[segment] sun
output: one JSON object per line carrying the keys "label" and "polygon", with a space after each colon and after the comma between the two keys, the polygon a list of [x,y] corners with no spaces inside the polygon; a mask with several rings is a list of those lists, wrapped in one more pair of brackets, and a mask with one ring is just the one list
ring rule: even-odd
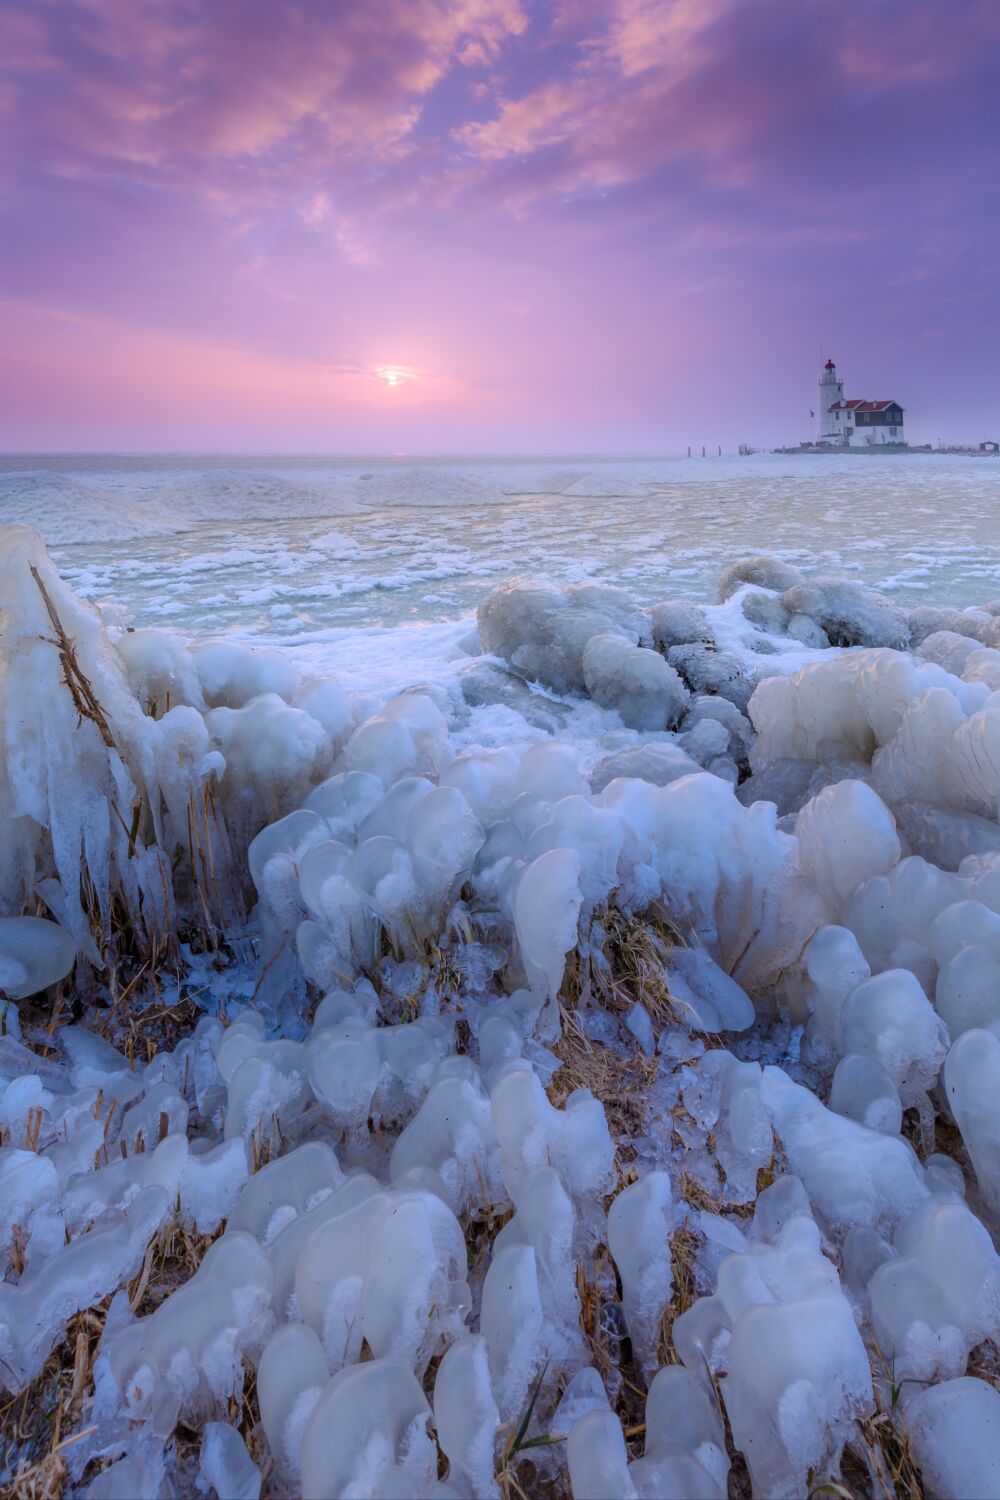
{"label": "sun", "polygon": [[391,389],[416,379],[418,373],[411,368],[399,365],[377,366],[374,372],[376,377]]}

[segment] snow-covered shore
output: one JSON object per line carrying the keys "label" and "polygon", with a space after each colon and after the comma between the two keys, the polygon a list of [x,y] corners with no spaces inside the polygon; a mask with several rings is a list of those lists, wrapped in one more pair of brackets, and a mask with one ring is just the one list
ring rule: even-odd
{"label": "snow-covered shore", "polygon": [[[437,1495],[724,1496],[734,1461],[758,1495],[799,1496],[829,1480],[878,1494],[897,1463],[939,1495],[1000,1494],[1000,1395],[988,1378],[1000,1322],[1000,1262],[993,1245],[1000,1187],[1000,606],[902,609],[854,582],[807,574],[767,556],[728,567],[712,605],[669,598],[647,610],[607,584],[518,581],[485,596],[475,629],[447,624],[448,674],[396,673],[394,694],[305,674],[286,653],[115,625],[71,593],[28,528],[0,531],[0,991],[6,999],[0,1101],[4,1283],[0,1290],[0,1379],[16,1394],[51,1376],[69,1332],[81,1350],[55,1453],[66,1486],[100,1497],[189,1493],[197,1473],[221,1495]],[[201,1017],[169,1047],[120,1050],[123,1017],[137,1031],[184,996]],[[8,1445],[7,1478],[50,1460],[43,1449]],[[184,1276],[160,1277],[180,1234],[193,1248]]]}

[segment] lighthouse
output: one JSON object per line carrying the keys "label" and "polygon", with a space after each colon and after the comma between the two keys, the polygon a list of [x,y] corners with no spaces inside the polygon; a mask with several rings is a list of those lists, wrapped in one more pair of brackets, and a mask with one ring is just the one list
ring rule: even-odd
{"label": "lighthouse", "polygon": [[897,401],[856,399],[844,400],[844,381],[838,376],[836,364],[829,358],[822,369],[819,379],[819,445],[856,448],[890,447],[905,447],[903,409]]}
{"label": "lighthouse", "polygon": [[843,431],[840,421],[840,411],[838,406],[843,400],[844,382],[838,377],[835,361],[828,359],[821,372],[819,380],[819,442],[843,442]]}

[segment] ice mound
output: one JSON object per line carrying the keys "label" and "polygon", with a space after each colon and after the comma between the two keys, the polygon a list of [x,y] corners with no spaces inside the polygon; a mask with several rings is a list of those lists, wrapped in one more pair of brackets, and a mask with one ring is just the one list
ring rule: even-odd
{"label": "ice mound", "polygon": [[807,1089],[794,1083],[781,1069],[771,1065],[763,1070],[762,1097],[784,1146],[789,1165],[802,1181],[813,1207],[833,1230],[856,1225],[879,1229],[891,1226],[925,1200],[927,1191],[921,1166],[909,1143],[829,1110]]}
{"label": "ice mound", "polygon": [[986,1202],[996,1211],[1000,1204],[1000,1132],[996,1116],[996,1091],[1000,1076],[1000,1040],[994,1030],[971,1028],[958,1037],[947,1056],[944,1073],[945,1085],[952,1113],[961,1133],[973,1165],[980,1190]]}
{"label": "ice mound", "polygon": [[226,1496],[228,1500],[258,1500],[261,1487],[261,1474],[249,1455],[243,1437],[235,1428],[224,1422],[210,1422],[205,1424],[199,1471],[199,1489],[211,1488],[217,1496]]}
{"label": "ice mound", "polygon": [[69,934],[56,923],[35,917],[0,917],[0,990],[13,999],[23,999],[63,979],[71,970],[75,961],[75,946]]}
{"label": "ice mound", "polygon": [[439,1445],[449,1461],[449,1482],[456,1487],[460,1486],[478,1500],[488,1500],[499,1493],[494,1476],[494,1441],[500,1418],[491,1387],[485,1341],[481,1335],[468,1335],[453,1343],[443,1358],[437,1372],[434,1388],[434,1418]]}
{"label": "ice mound", "polygon": [[110,1368],[124,1410],[133,1420],[148,1418],[161,1436],[169,1436],[182,1412],[193,1418],[224,1409],[228,1398],[243,1393],[242,1351],[262,1341],[268,1326],[272,1277],[269,1262],[250,1234],[232,1230],[210,1247],[194,1276],[154,1313],[128,1324],[114,1335],[108,1352]]}
{"label": "ice mound", "polygon": [[630,1462],[619,1424],[606,1402],[596,1403],[573,1423],[568,1434],[567,1459],[574,1500],[602,1500],[610,1494],[628,1500],[658,1500],[662,1497],[693,1497],[697,1500],[725,1500],[729,1467],[722,1420],[716,1401],[683,1366],[662,1367],[650,1384],[645,1407],[644,1455]]}
{"label": "ice mound", "polygon": [[147,1243],[168,1212],[169,1203],[163,1188],[149,1187],[135,1198],[126,1214],[113,1214],[76,1238],[36,1270],[27,1272],[18,1283],[0,1285],[0,1372],[9,1389],[19,1390],[37,1375],[69,1316],[102,1300],[139,1270]]}
{"label": "ice mound", "polygon": [[190,524],[188,517],[177,508],[147,499],[140,502],[130,501],[93,479],[88,480],[47,469],[38,468],[4,476],[13,489],[11,512],[21,522],[60,545],[91,542],[97,537],[115,541],[136,540],[183,530]]}
{"label": "ice mound", "polygon": [[608,1216],[608,1243],[623,1285],[623,1312],[637,1358],[644,1367],[656,1367],[660,1322],[673,1290],[669,1239],[675,1223],[670,1177],[666,1172],[652,1172],[639,1179],[615,1198]]}
{"label": "ice mound", "polygon": [[872,1384],[867,1354],[835,1269],[821,1253],[819,1229],[809,1216],[797,1213],[787,1220],[772,1240],[760,1239],[721,1263],[716,1294],[700,1301],[676,1321],[674,1337],[685,1365],[696,1375],[705,1363],[713,1371],[724,1369],[723,1397],[736,1445],[745,1453],[756,1492],[789,1497],[802,1493],[811,1474],[837,1471],[841,1450],[856,1417],[865,1414],[872,1406]]}
{"label": "ice mound", "polygon": [[595,585],[577,585],[565,590],[543,582],[519,580],[494,590],[480,606],[477,617],[480,637],[484,650],[505,660],[517,673],[561,693],[582,691],[586,685],[584,674],[584,652],[592,637],[610,633],[634,645],[651,643],[650,623],[621,590]]}
{"label": "ice mound", "polygon": [[906,1423],[916,1458],[929,1489],[943,1500],[960,1500],[972,1496],[995,1500],[1000,1496],[1000,1393],[984,1380],[965,1376],[935,1384],[917,1393],[906,1409]]}
{"label": "ice mound", "polygon": [[[113,909],[126,918],[131,942],[146,954],[173,942],[180,919],[212,941],[245,920],[245,880],[238,863],[259,827],[301,802],[312,784],[326,774],[349,729],[345,702],[332,685],[312,689],[284,657],[220,641],[189,648],[165,631],[108,632],[96,610],[78,600],[59,578],[39,537],[24,526],[0,531],[0,594],[4,600],[0,717],[0,822],[5,853],[0,863],[0,910],[17,920],[29,899],[41,900],[73,940],[78,957],[99,971],[112,953],[122,923],[112,921]],[[317,717],[285,700],[297,694],[316,709]],[[14,994],[20,982],[12,975],[8,989]]]}
{"label": "ice mound", "polygon": [[796,586],[802,579],[802,574],[797,568],[773,556],[761,555],[740,560],[725,569],[720,578],[718,589],[718,599],[721,604],[745,585],[750,584],[766,590],[782,593]]}
{"label": "ice mound", "polygon": [[315,1500],[333,1500],[349,1496],[428,1496],[436,1479],[437,1459],[435,1444],[427,1429],[432,1412],[417,1380],[405,1366],[389,1360],[377,1359],[342,1370],[330,1380],[318,1399],[303,1434],[301,1466],[303,1494]]}
{"label": "ice mound", "polygon": [[964,1372],[971,1347],[1000,1332],[1000,1262],[987,1230],[961,1199],[928,1200],[898,1225],[893,1242],[895,1256],[879,1265],[871,1279],[869,1290],[873,1331],[896,1381],[926,1382],[934,1378],[949,1379]]}
{"label": "ice mound", "polygon": [[995,1488],[993,1389],[979,1382],[1000,1332],[1000,1263],[992,1239],[1000,1192],[1000,757],[994,610],[899,612],[857,583],[805,577],[780,559],[748,558],[724,574],[715,606],[669,599],[646,610],[622,589],[518,580],[491,593],[478,614],[484,658],[390,696],[305,676],[287,655],[145,629],[119,633],[72,596],[29,531],[0,538],[5,625],[0,664],[0,1379],[16,1393],[104,1322],[64,1454],[70,1484],[99,1495],[186,1492],[492,1497],[509,1492],[722,1497],[741,1452],[756,1494],[782,1496],[840,1484],[843,1444],[864,1452],[872,1407],[923,1467],[927,1493]]}
{"label": "ice mound", "polygon": [[698,1137],[689,1134],[690,1141],[705,1138],[710,1131],[715,1136],[717,1165],[724,1176],[728,1201],[737,1203],[752,1201],[756,1191],[758,1173],[771,1159],[774,1144],[771,1122],[762,1092],[762,1074],[758,1063],[741,1061],[723,1048],[708,1050],[692,1067],[682,1094],[684,1106],[698,1130]]}
{"label": "ice mound", "polygon": [[968,643],[977,642],[982,646],[995,647],[1000,640],[994,615],[985,609],[971,609],[962,611],[931,606],[921,606],[909,611],[910,636],[914,649],[920,648],[923,655],[932,637],[946,634],[957,635]]}

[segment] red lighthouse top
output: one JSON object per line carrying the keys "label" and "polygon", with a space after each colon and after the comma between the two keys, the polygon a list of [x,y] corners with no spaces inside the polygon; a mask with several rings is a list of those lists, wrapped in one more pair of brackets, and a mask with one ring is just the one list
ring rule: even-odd
{"label": "red lighthouse top", "polygon": [[833,371],[836,367],[834,362],[831,358],[826,363],[824,368],[828,371]]}

